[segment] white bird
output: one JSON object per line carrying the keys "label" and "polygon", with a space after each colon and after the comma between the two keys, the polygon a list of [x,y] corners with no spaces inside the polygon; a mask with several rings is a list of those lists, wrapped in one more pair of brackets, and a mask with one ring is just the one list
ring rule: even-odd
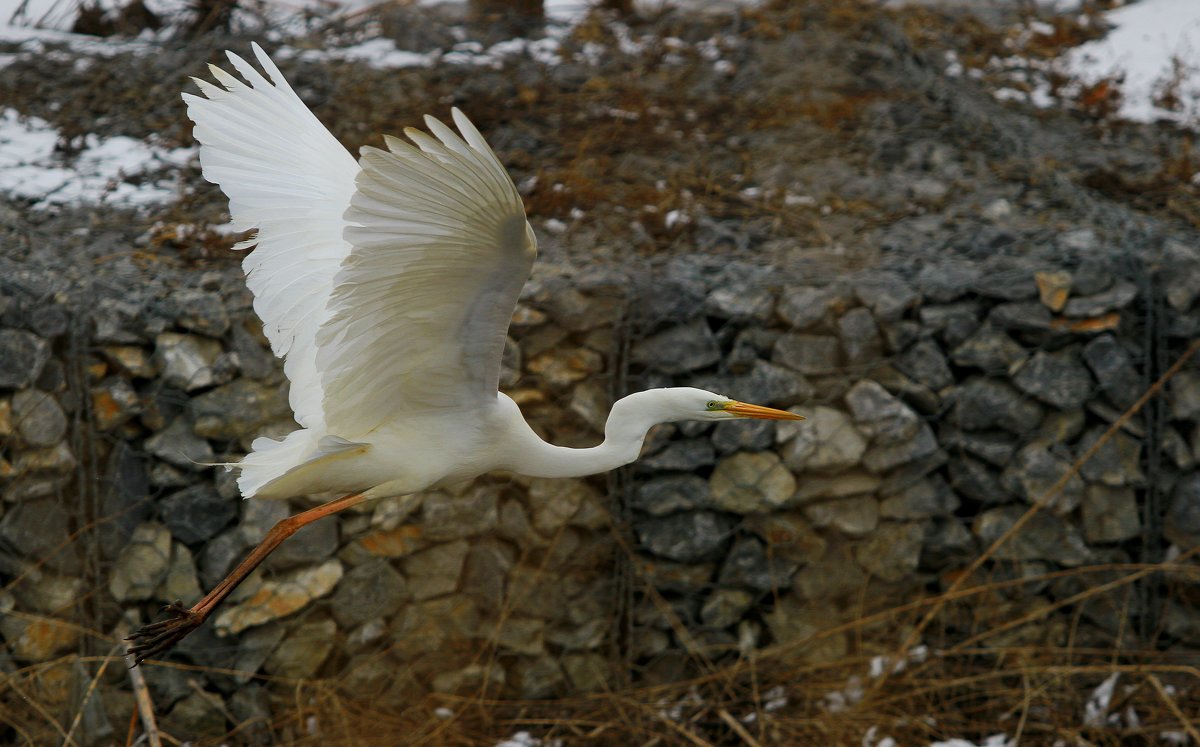
{"label": "white bird", "polygon": [[240,566],[194,606],[169,605],[169,619],[146,626],[131,636],[136,662],[165,651],[197,627],[278,544],[309,522],[370,499],[413,493],[501,469],[536,477],[582,476],[607,471],[636,460],[648,429],[662,422],[742,418],[803,419],[785,411],[741,403],[711,392],[685,387],[655,389],[630,395],[613,404],[601,445],[586,449],[548,445],[527,425],[513,400],[497,391],[501,356],[511,316],[536,254],[536,240],[512,180],[476,128],[458,109],[451,110],[458,134],[433,117],[424,118],[430,133],[406,128],[411,143],[385,136],[387,150],[364,146],[357,162],[303,103],[257,43],[252,50],[270,81],[235,53],[227,56],[245,82],[213,65],[209,69],[220,86],[195,78],[203,96],[183,94],[200,148],[203,176],[227,193],[233,228],[258,232],[236,248],[256,247],[242,262],[258,316],[290,383],[290,404],[300,427],[281,440],[258,438],[240,465],[239,489],[244,497],[279,498],[338,491],[348,495],[280,522]]}

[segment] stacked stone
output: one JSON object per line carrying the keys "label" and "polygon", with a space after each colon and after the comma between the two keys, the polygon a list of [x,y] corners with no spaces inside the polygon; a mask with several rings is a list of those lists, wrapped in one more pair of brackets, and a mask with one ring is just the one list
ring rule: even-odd
{"label": "stacked stone", "polygon": [[[1190,367],[1168,387],[1169,420],[1152,435],[1159,454],[1152,480],[1168,497],[1161,536],[1142,544],[1147,430],[1143,416],[1133,417],[1072,477],[1069,470],[1150,384],[1141,337],[1143,308],[1160,300],[1095,260],[1064,267],[1006,258],[988,262],[946,261],[865,272],[818,287],[788,285],[775,296],[750,268],[732,268],[714,284],[696,317],[656,332],[634,347],[634,361],[681,382],[804,414],[803,423],[681,424],[655,443],[641,466],[652,468],[631,499],[642,572],[662,598],[642,602],[635,655],[648,662],[706,645],[716,651],[798,641],[869,610],[900,604],[952,574],[1008,530],[1035,502],[1045,501],[1042,511],[995,555],[993,574],[1031,576],[1057,569],[1135,560],[1155,542],[1187,548],[1200,540],[1198,411],[1186,404],[1200,394],[1200,376]],[[1163,341],[1181,353],[1200,320],[1195,308],[1197,253],[1172,244],[1172,273],[1154,279],[1166,308]],[[1075,634],[1102,646],[1129,629],[1119,606],[1102,599],[1081,606],[1092,627]],[[1172,598],[1165,623],[1169,635],[1200,645],[1181,601]],[[823,637],[806,648],[818,660],[843,655],[850,643],[846,638]],[[1081,590],[1077,581],[1028,589],[1062,599]],[[1030,610],[1045,601],[1024,599]]]}
{"label": "stacked stone", "polygon": [[[218,732],[227,718],[266,713],[267,691],[249,681],[255,672],[290,678],[337,677],[360,696],[401,705],[414,690],[499,693],[531,697],[600,689],[624,681],[616,649],[649,680],[680,676],[687,658],[798,641],[852,616],[903,601],[964,565],[1049,492],[1148,384],[1140,311],[1161,301],[1167,310],[1166,345],[1180,343],[1200,331],[1200,253],[1169,244],[1172,272],[1142,288],[1093,261],[1064,266],[1018,261],[943,261],[876,269],[808,286],[783,283],[768,269],[709,257],[681,258],[639,274],[656,278],[645,292],[623,273],[540,267],[516,308],[501,383],[547,440],[576,447],[598,443],[615,388],[687,384],[804,414],[806,422],[677,423],[652,430],[627,491],[609,495],[604,479],[540,480],[494,474],[447,490],[390,499],[314,524],[284,544],[207,625],[179,646],[179,657],[244,674],[210,677],[198,693],[177,670],[147,668],[158,707],[186,733]],[[0,609],[34,613],[0,617],[7,656],[24,665],[88,647],[75,628],[37,621],[39,616],[73,620],[91,591],[88,625],[107,630],[143,622],[165,601],[195,602],[279,520],[311,502],[239,501],[233,475],[210,465],[245,453],[254,437],[292,431],[285,378],[261,334],[235,267],[153,300],[104,299],[86,309],[0,298],[0,535],[3,583],[26,576],[0,599]],[[1125,425],[997,556],[994,572],[1016,576],[1134,558],[1143,530],[1140,498],[1150,481],[1167,494],[1164,540],[1183,548],[1200,542],[1200,372],[1188,367],[1167,388],[1167,422],[1153,431],[1140,416]],[[1186,646],[1200,646],[1194,608],[1171,598],[1163,627]],[[1117,635],[1121,616],[1097,605],[1075,640]],[[843,655],[850,641],[826,636],[803,650],[815,660]],[[1029,586],[1030,594],[1061,598],[1079,590],[1066,583]],[[625,608],[619,569],[632,560],[633,606]],[[127,718],[125,695],[109,693],[106,706]],[[1163,458],[1148,461],[1146,444],[1155,443]]]}

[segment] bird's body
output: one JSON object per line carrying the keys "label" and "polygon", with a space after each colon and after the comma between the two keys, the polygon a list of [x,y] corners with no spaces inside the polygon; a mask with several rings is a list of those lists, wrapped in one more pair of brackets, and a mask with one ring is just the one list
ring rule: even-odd
{"label": "bird's body", "polygon": [[365,146],[357,163],[299,99],[264,52],[254,44],[255,55],[271,81],[231,52],[229,59],[247,83],[211,65],[219,86],[196,79],[204,96],[183,95],[195,127],[204,175],[229,195],[233,228],[258,232],[239,247],[256,246],[242,263],[265,333],[290,382],[290,403],[300,428],[281,439],[259,438],[239,465],[239,487],[244,497],[279,498],[334,491],[350,495],[281,522],[230,576],[190,609],[172,605],[173,619],[149,625],[134,635],[137,659],[165,650],[197,626],[282,540],[307,523],[368,499],[412,493],[502,469],[535,477],[572,477],[603,472],[636,460],[648,429],[660,422],[741,418],[801,419],[789,412],[740,403],[715,393],[683,386],[630,394],[614,403],[601,445],[580,449],[551,446],[534,433],[511,398],[497,391],[501,358],[511,317],[536,255],[536,241],[513,181],[475,127],[457,108],[452,113],[458,132],[427,116],[428,133],[406,129],[410,143],[386,136],[387,151]]}

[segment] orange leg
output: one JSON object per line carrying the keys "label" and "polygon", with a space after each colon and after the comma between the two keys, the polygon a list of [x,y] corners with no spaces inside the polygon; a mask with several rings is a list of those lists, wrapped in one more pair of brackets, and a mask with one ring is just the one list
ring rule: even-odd
{"label": "orange leg", "polygon": [[164,609],[170,618],[143,626],[126,639],[135,643],[127,652],[135,656],[135,666],[152,656],[164,653],[202,624],[227,596],[233,592],[281,543],[301,528],[319,519],[363,502],[366,498],[361,493],[342,497],[287,518],[276,524],[257,547],[223,580],[191,608],[184,608],[180,602],[169,604]]}

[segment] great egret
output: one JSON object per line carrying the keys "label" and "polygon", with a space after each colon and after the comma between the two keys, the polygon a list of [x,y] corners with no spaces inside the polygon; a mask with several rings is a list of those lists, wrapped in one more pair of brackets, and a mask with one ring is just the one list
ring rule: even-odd
{"label": "great egret", "polygon": [[131,636],[136,663],[166,650],[196,628],[283,540],[314,520],[374,498],[407,494],[501,469],[536,477],[582,476],[609,470],[636,460],[647,431],[659,422],[743,418],[799,420],[800,416],[689,387],[653,389],[622,398],[613,405],[600,446],[576,449],[547,445],[527,425],[514,401],[497,390],[501,355],[510,318],[536,255],[536,240],[512,180],[476,128],[458,109],[451,110],[458,134],[433,117],[424,118],[429,131],[404,130],[412,143],[385,136],[387,151],[365,146],[357,163],[302,102],[257,43],[252,50],[270,81],[235,53],[227,56],[246,83],[214,65],[209,70],[221,87],[195,79],[205,97],[183,94],[198,139],[203,176],[228,194],[233,228],[259,232],[237,248],[257,247],[243,262],[255,309],[291,383],[290,403],[300,428],[280,440],[258,438],[240,465],[239,487],[244,497],[282,498],[321,492],[345,492],[346,496],[281,521],[228,577],[190,609],[174,603],[167,619],[143,627]]}

